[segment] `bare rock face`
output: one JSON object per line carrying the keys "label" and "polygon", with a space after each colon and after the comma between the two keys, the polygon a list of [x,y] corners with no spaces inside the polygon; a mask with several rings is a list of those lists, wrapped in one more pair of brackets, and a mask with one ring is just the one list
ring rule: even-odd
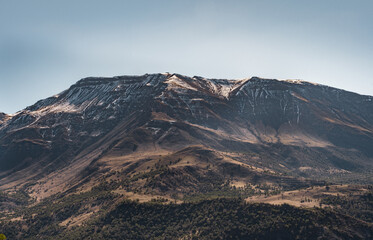
{"label": "bare rock face", "polygon": [[98,162],[106,156],[125,156],[141,152],[158,151],[176,152],[188,147],[196,145],[216,152],[237,153],[233,160],[253,166],[261,166],[272,171],[300,177],[328,179],[332,176],[343,182],[351,176],[372,183],[373,159],[373,97],[360,95],[331,87],[300,81],[281,81],[273,79],[252,78],[241,80],[209,79],[201,77],[189,77],[176,74],[148,74],[141,76],[125,76],[110,78],[87,78],[81,80],[62,93],[40,101],[12,116],[0,113],[0,188],[23,184],[31,179],[35,181],[56,172],[67,171],[73,180],[83,173],[88,175],[100,168]]}
{"label": "bare rock face", "polygon": [[0,112],[0,124],[2,124],[5,120],[7,117],[8,116],[4,113]]}

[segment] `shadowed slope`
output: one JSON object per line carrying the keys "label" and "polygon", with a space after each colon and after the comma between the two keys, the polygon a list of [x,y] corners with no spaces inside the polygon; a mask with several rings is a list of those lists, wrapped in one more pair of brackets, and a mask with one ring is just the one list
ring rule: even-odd
{"label": "shadowed slope", "polygon": [[[273,176],[269,180],[263,172],[267,171],[278,176],[292,175],[300,179],[304,177],[348,182],[352,177],[357,181],[372,182],[373,134],[373,104],[372,97],[360,95],[329,87],[300,81],[281,81],[254,77],[242,80],[207,79],[200,77],[188,77],[176,74],[153,74],[141,76],[127,76],[111,78],[85,78],[65,91],[48,99],[42,100],[12,116],[0,115],[0,189],[8,189],[28,183],[28,190],[39,196],[95,185],[100,177],[108,178],[113,171],[122,171],[128,175],[150,172],[156,158],[164,159],[173,156],[173,162],[180,152],[197,145],[204,151],[209,151],[221,156],[235,166],[249,166],[251,175],[261,172],[257,177],[276,184],[282,183]],[[178,178],[191,177],[197,186],[206,172],[203,158],[195,157],[195,164],[191,166],[166,166],[179,174]],[[210,166],[223,182],[230,178],[240,178],[240,170],[235,170],[229,176],[221,171],[231,168],[214,161]],[[170,182],[176,184],[165,189],[154,187],[159,192],[165,191],[174,192],[179,186],[175,178],[169,178]],[[254,178],[245,178],[246,183],[255,184]],[[193,176],[186,172],[192,169],[199,174]],[[133,186],[142,187],[148,186],[142,182]],[[141,169],[143,164],[148,164],[149,169]],[[179,192],[186,191],[184,187]]]}

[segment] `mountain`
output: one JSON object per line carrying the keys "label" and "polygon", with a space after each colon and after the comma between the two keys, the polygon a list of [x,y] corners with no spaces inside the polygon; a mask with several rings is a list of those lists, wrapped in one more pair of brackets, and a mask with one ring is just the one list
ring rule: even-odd
{"label": "mountain", "polygon": [[11,116],[0,112],[0,209],[3,214],[0,218],[0,232],[13,239],[163,239],[226,239],[316,239],[370,239],[373,235],[373,187],[373,131],[373,98],[322,85],[296,80],[265,79],[256,77],[240,80],[212,79],[165,73],[107,78],[84,78],[61,93],[38,102]]}
{"label": "mountain", "polygon": [[[373,151],[373,98],[322,85],[293,80],[283,81],[255,77],[241,80],[209,79],[168,73],[164,74],[148,74],[141,76],[123,76],[111,78],[86,78],[79,81],[64,92],[41,101],[11,116],[0,114],[0,189],[5,190],[23,187],[33,196],[41,199],[56,193],[78,188],[83,189],[96,185],[99,179],[123,179],[129,176],[141,175],[138,181],[132,182],[130,188],[142,189],[147,192],[182,194],[201,191],[201,186],[219,184],[229,179],[231,183],[255,185],[269,183],[282,188],[306,186],[317,181],[352,182],[372,183]],[[160,170],[164,166],[168,171]]]}

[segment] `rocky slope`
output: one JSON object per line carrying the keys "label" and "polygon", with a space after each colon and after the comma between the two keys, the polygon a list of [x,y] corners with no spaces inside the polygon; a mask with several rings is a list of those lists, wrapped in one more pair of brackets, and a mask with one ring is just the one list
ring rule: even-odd
{"label": "rocky slope", "polygon": [[331,87],[300,81],[281,81],[273,79],[254,78],[239,80],[210,79],[165,73],[107,78],[87,78],[81,80],[62,93],[43,100],[11,116],[0,113],[0,189],[8,191],[23,188],[34,197],[43,198],[59,192],[85,189],[103,181],[126,182],[127,191],[141,190],[145,192],[182,194],[205,190],[225,183],[246,185],[271,184],[280,188],[295,186],[306,186],[318,180],[373,183],[373,97],[360,95]]}

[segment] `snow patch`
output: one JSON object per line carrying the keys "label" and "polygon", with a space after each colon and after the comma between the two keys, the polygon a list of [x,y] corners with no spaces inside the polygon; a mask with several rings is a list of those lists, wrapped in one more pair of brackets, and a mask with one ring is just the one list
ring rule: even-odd
{"label": "snow patch", "polygon": [[279,81],[287,82],[289,83],[301,85],[309,84],[317,86],[321,86],[320,84],[306,81],[298,79],[279,79]]}
{"label": "snow patch", "polygon": [[194,87],[190,86],[189,84],[177,77],[178,76],[173,75],[173,76],[167,79],[168,80],[164,82],[167,84],[168,84],[168,89],[176,88],[177,89],[185,89],[195,91],[199,91]]}
{"label": "snow patch", "polygon": [[97,130],[93,132],[90,134],[90,136],[95,137],[99,136],[103,133],[99,130]]}

